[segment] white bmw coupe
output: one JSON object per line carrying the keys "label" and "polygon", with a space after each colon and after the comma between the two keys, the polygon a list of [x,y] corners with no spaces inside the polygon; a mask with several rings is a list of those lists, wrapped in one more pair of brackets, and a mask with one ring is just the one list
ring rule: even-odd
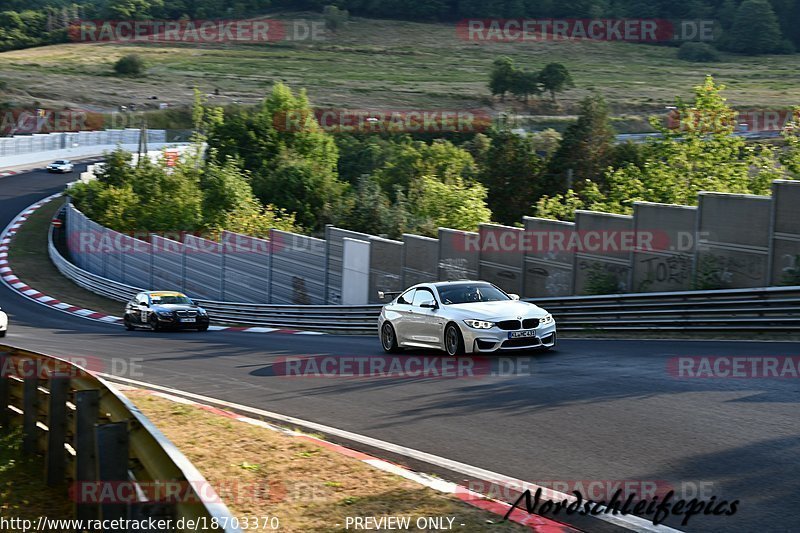
{"label": "white bmw coupe", "polygon": [[379,320],[379,336],[384,350],[391,353],[405,347],[441,349],[451,356],[477,352],[493,352],[498,350],[551,349],[556,345],[556,325],[552,316],[545,310],[533,304],[520,301],[518,295],[508,294],[491,283],[480,281],[455,281],[418,284],[401,293],[382,293],[383,296],[397,296],[383,307]]}

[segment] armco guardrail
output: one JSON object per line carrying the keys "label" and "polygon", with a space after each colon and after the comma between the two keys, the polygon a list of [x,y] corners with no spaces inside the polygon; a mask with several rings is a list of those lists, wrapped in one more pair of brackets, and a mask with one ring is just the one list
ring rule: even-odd
{"label": "armco guardrail", "polygon": [[[24,453],[44,455],[46,483],[52,486],[69,486],[75,502],[76,520],[172,520],[170,531],[195,531],[189,524],[205,524],[207,530],[239,533],[236,521],[214,490],[184,455],[124,396],[102,379],[70,361],[0,344],[0,429],[4,431],[21,426]],[[178,500],[154,497],[158,495],[181,495]]]}
{"label": "armco guardrail", "polygon": [[[560,331],[719,331],[723,332],[758,331],[800,332],[800,287],[771,287],[766,288],[609,295],[605,296],[579,296],[526,300],[544,307],[557,318]],[[216,321],[257,326],[293,328],[354,334],[371,334],[376,332],[380,305],[352,306],[299,306],[250,304],[197,300]],[[54,246],[51,231],[50,256],[62,274],[88,290],[118,301],[127,301],[140,289],[101,277],[83,270],[66,260]]]}

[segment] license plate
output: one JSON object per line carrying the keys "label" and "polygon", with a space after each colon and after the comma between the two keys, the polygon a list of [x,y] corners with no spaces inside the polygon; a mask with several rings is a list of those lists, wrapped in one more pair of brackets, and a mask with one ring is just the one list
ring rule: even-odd
{"label": "license plate", "polygon": [[197,319],[193,318],[185,318],[180,320],[183,323],[195,323]]}
{"label": "license plate", "polygon": [[526,338],[531,338],[537,336],[535,330],[523,330],[521,331],[517,331],[509,332],[508,337],[509,339]]}

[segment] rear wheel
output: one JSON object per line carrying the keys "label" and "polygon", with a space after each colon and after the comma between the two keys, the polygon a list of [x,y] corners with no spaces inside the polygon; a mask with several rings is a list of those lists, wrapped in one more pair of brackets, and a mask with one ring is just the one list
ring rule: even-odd
{"label": "rear wheel", "polygon": [[391,323],[387,321],[383,325],[381,329],[381,340],[384,351],[388,353],[395,353],[399,351],[396,334],[394,329]]}
{"label": "rear wheel", "polygon": [[7,331],[5,329],[4,331],[0,331],[0,338],[2,338],[6,336]]}
{"label": "rear wheel", "polygon": [[457,325],[450,323],[445,329],[445,350],[449,356],[456,356],[464,354],[464,344],[462,335],[460,330]]}

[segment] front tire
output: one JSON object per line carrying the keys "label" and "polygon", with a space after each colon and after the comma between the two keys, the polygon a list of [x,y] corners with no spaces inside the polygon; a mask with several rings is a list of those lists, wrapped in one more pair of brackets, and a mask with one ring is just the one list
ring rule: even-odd
{"label": "front tire", "polygon": [[457,356],[465,354],[463,337],[460,330],[457,325],[450,323],[445,329],[444,340],[445,350],[449,356]]}
{"label": "front tire", "polygon": [[130,322],[126,316],[124,319],[124,326],[127,331],[134,331],[135,328],[134,327]]}
{"label": "front tire", "polygon": [[152,331],[157,332],[161,330],[161,327],[157,317],[154,314],[149,320],[149,324],[152,330]]}
{"label": "front tire", "polygon": [[397,353],[399,350],[396,333],[391,323],[387,321],[383,325],[381,329],[381,341],[383,349],[387,353]]}
{"label": "front tire", "polygon": [[197,329],[198,332],[204,332],[208,331],[209,327],[210,326],[207,325],[199,327]]}
{"label": "front tire", "polygon": [[4,331],[0,331],[0,338],[2,338],[6,336],[7,331],[5,329]]}

